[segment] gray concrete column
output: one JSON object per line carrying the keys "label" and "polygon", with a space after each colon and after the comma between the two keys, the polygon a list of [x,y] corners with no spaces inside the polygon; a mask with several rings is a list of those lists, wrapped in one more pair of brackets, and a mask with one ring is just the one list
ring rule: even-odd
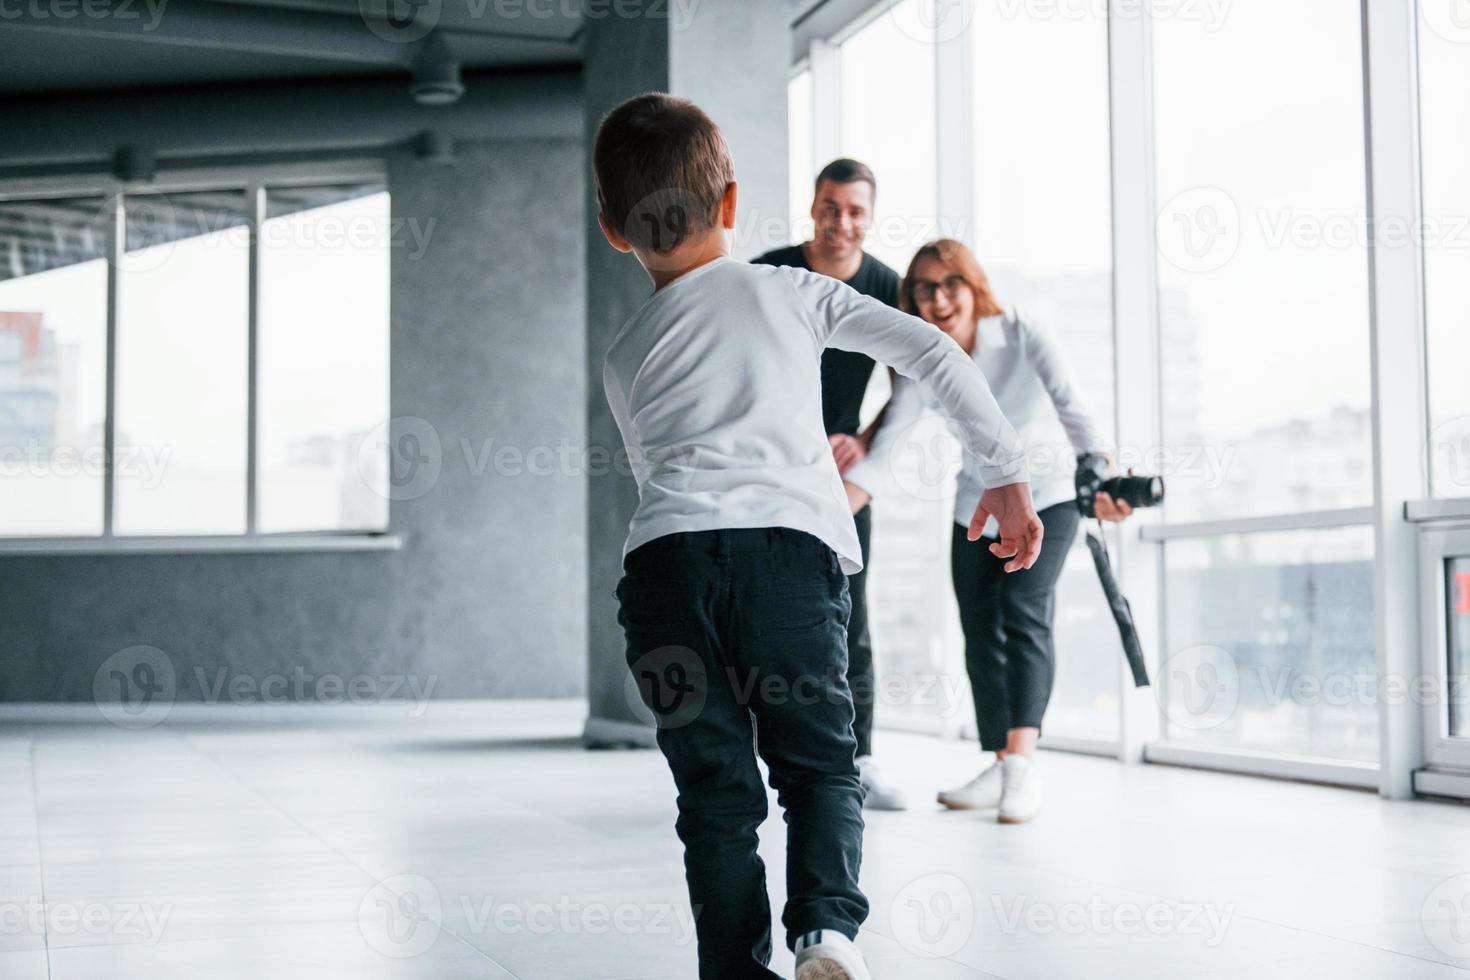
{"label": "gray concrete column", "polygon": [[[787,145],[786,92],[790,50],[788,4],[763,0],[701,0],[697,2],[643,3],[650,13],[631,16],[625,4],[595,4],[588,6],[586,56],[583,71],[588,159],[598,123],[606,112],[624,99],[650,90],[667,91],[696,101],[721,127],[734,156],[741,203],[733,254],[742,259],[787,242]],[[588,692],[590,709],[586,732],[589,743],[652,744],[652,731],[640,720],[627,696],[624,645],[613,592],[620,577],[622,548],[638,495],[624,465],[605,473],[594,467],[588,478]],[[605,400],[601,380],[607,341],[652,292],[649,280],[634,258],[609,249],[597,227],[595,193],[589,180],[587,239],[587,430],[590,447],[622,450],[621,438]]]}

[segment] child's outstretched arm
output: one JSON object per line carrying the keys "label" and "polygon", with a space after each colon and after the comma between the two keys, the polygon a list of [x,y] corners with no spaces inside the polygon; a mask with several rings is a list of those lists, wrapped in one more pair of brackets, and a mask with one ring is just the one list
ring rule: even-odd
{"label": "child's outstretched arm", "polygon": [[819,350],[828,346],[865,353],[909,378],[923,382],[952,420],[966,449],[981,461],[981,474],[987,488],[969,526],[969,540],[978,540],[989,517],[996,518],[1001,539],[990,547],[993,554],[1008,559],[1007,572],[1031,567],[1039,555],[1043,529],[1031,501],[1024,445],[1000,410],[981,371],[955,342],[936,327],[856,292],[841,282],[803,270],[785,269],[811,315],[814,338]]}

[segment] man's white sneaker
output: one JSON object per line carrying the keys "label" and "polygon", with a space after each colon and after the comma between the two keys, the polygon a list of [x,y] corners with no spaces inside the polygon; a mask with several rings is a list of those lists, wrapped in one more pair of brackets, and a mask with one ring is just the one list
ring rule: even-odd
{"label": "man's white sneaker", "polygon": [[1000,802],[1002,791],[1001,762],[998,760],[969,782],[955,789],[940,791],[937,795],[938,802],[947,808],[964,810],[996,807]]}
{"label": "man's white sneaker", "polygon": [[818,930],[801,935],[796,944],[796,980],[872,980],[860,950],[848,937],[834,930]]}
{"label": "man's white sneaker", "polygon": [[998,822],[1011,824],[1027,822],[1038,814],[1042,806],[1043,792],[1042,778],[1033,761],[1024,755],[1009,754],[1002,761],[1002,791],[998,813]]}
{"label": "man's white sneaker", "polygon": [[902,790],[884,781],[880,771],[871,756],[861,756],[856,759],[859,770],[861,783],[865,792],[864,805],[867,809],[896,811],[906,809],[906,796]]}

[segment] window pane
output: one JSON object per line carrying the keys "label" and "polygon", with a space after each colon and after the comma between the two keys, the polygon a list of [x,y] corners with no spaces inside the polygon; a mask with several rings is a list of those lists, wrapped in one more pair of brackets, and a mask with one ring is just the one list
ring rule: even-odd
{"label": "window pane", "polygon": [[244,533],[245,524],[246,343],[249,239],[242,191],[126,196],[127,246],[120,273],[117,352],[117,532],[124,534]]}
{"label": "window pane", "polygon": [[390,204],[388,194],[380,184],[270,190],[267,194],[267,219],[261,231],[259,351],[259,528],[264,531],[384,529],[388,519],[387,456],[379,433],[369,434],[389,417],[388,400]]}
{"label": "window pane", "polygon": [[[874,220],[864,249],[902,274],[917,247],[938,236],[935,103],[935,61],[932,29],[918,0],[907,0],[893,5],[843,43],[840,49],[842,154],[868,164],[878,181]],[[948,571],[953,485],[925,495],[895,494],[875,504],[872,540],[873,563],[868,586],[879,691],[878,722],[901,714],[954,725],[970,711],[958,622]],[[863,418],[869,420],[890,390],[883,372],[876,372],[864,403]],[[936,427],[936,438],[946,438],[942,424]],[[830,161],[813,160],[813,172]]]}
{"label": "window pane", "polygon": [[1470,363],[1470,198],[1470,115],[1470,28],[1452,19],[1450,3],[1422,4],[1419,33],[1424,261],[1431,444],[1429,455],[1432,494],[1443,497],[1470,497],[1470,385],[1465,384],[1465,366]]}
{"label": "window pane", "polygon": [[99,199],[0,202],[0,501],[0,535],[97,535],[103,530],[103,438],[107,289],[105,201]]}
{"label": "window pane", "polygon": [[789,214],[791,226],[789,242],[793,244],[809,240],[812,233],[812,222],[810,216],[816,168],[813,163],[813,103],[812,76],[810,70],[802,72],[790,81],[788,87]]}
{"label": "window pane", "polygon": [[[1112,289],[1110,151],[1108,88],[1108,25],[1104,16],[1061,17],[978,3],[972,29],[974,130],[976,147],[974,245],[1001,301],[1051,325],[1065,346],[1074,373],[1104,431],[1113,430]],[[1121,658],[1115,629],[1081,533],[1059,583],[1055,627],[1057,674],[1046,725],[1049,734],[1108,739],[1118,738],[1118,674]]]}
{"label": "window pane", "polygon": [[[878,186],[874,223],[865,247],[870,253],[902,273],[916,248],[938,235],[936,192],[935,58],[933,40],[924,40],[918,28],[927,20],[917,0],[904,0],[842,44],[840,51],[843,155],[865,162],[874,172]],[[817,169],[830,161],[813,161]]]}
{"label": "window pane", "polygon": [[1326,0],[1240,0],[1220,22],[1181,16],[1157,18],[1154,27],[1160,301],[1162,332],[1164,467],[1169,480],[1167,512],[1171,521],[1365,505],[1370,501],[1367,276],[1360,22],[1358,6]]}
{"label": "window pane", "polygon": [[1173,542],[1166,544],[1167,645],[1154,686],[1164,711],[1168,738],[1209,744],[1370,762],[1377,759],[1378,696],[1374,644],[1372,528],[1359,528],[1265,533]]}
{"label": "window pane", "polygon": [[1447,665],[1448,691],[1453,695],[1447,698],[1449,706],[1449,732],[1452,737],[1463,738],[1470,737],[1470,719],[1467,715],[1466,699],[1470,694],[1465,685],[1470,681],[1470,558],[1458,557],[1447,562],[1447,585],[1449,632],[1449,661]]}

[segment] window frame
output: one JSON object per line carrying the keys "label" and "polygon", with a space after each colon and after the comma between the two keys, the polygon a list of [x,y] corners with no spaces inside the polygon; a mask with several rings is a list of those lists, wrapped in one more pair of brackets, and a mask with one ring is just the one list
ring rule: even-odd
{"label": "window frame", "polygon": [[[103,526],[99,535],[0,537],[0,555],[107,554],[351,550],[398,550],[403,542],[392,530],[392,508],[387,529],[260,532],[258,519],[259,459],[258,341],[260,272],[260,228],[265,221],[267,189],[365,182],[387,183],[387,168],[383,160],[355,158],[260,166],[169,169],[150,181],[124,181],[110,175],[94,174],[0,180],[0,201],[70,198],[102,198],[109,213],[105,245],[108,266],[103,439]],[[122,535],[115,531],[116,490],[115,471],[117,337],[120,285],[118,271],[124,247],[124,198],[130,194],[177,194],[202,191],[243,191],[250,239],[247,285],[245,531],[239,534]]]}
{"label": "window frame", "polygon": [[[1167,522],[1157,510],[1140,511],[1128,525],[1111,532],[1119,580],[1130,598],[1150,663],[1156,663],[1166,625],[1164,549],[1168,541],[1259,532],[1366,526],[1374,528],[1375,643],[1379,676],[1411,675],[1440,651],[1426,648],[1443,628],[1443,611],[1420,589],[1419,531],[1470,522],[1470,498],[1429,499],[1421,460],[1428,447],[1423,263],[1420,249],[1368,241],[1370,408],[1373,436],[1371,501],[1361,506],[1201,521]],[[1109,8],[1109,127],[1111,132],[1115,426],[1120,443],[1155,445],[1160,443],[1162,350],[1158,290],[1152,28],[1150,16],[1122,16]],[[1415,789],[1470,797],[1470,775],[1448,788],[1433,767],[1435,748],[1424,735],[1434,720],[1419,705],[1381,702],[1378,764],[1168,743],[1161,738],[1163,710],[1147,692],[1135,690],[1120,670],[1120,736],[1115,744],[1072,744],[1072,740],[1042,739],[1050,748],[1105,753],[1126,762],[1161,762],[1369,788],[1391,798],[1411,797]],[[1366,197],[1369,224],[1388,218],[1422,221],[1418,51],[1420,1],[1359,0]],[[834,63],[837,45],[891,7],[891,0],[830,0],[795,18],[792,39],[792,71],[813,70],[815,159],[833,155],[839,134],[841,76]],[[954,109],[960,99],[940,96],[938,131],[953,141],[951,154],[939,153],[939,210],[947,216],[971,221],[973,204],[954,175],[974,154],[971,122]],[[941,45],[939,84],[952,86],[969,67]],[[969,17],[976,0],[961,0],[958,16]]]}

